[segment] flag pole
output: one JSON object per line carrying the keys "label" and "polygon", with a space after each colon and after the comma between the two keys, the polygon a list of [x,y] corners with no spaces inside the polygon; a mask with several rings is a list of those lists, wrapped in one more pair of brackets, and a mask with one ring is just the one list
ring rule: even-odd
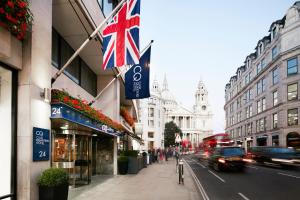
{"label": "flag pole", "polygon": [[[123,72],[127,71],[131,68],[130,66],[128,70],[125,70],[127,69],[121,71],[116,75],[115,76],[100,92],[99,93],[89,104],[91,106],[103,93],[117,78],[118,80],[118,78]],[[141,55],[151,46],[154,41],[155,40],[151,40],[149,44],[144,48],[140,54]]]}
{"label": "flag pole", "polygon": [[88,42],[94,38],[94,37],[99,31],[102,27],[115,13],[123,4],[126,0],[122,0],[114,9],[107,18],[104,19],[94,31],[84,42],[74,53],[64,65],[52,78],[51,81],[51,85],[53,85],[53,84],[56,80],[62,73],[65,69],[65,68],[69,66],[70,64],[83,49],[87,44]]}

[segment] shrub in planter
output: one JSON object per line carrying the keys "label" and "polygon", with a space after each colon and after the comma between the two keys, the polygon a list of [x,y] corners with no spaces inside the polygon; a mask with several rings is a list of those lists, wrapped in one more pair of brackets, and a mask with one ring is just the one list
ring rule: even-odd
{"label": "shrub in planter", "polygon": [[68,198],[68,181],[69,179],[68,174],[65,170],[58,168],[49,168],[42,172],[38,179],[39,191],[39,199],[42,200],[67,200]]}
{"label": "shrub in planter", "polygon": [[128,156],[128,173],[131,174],[137,174],[140,169],[139,164],[138,155],[138,151],[132,150],[128,150],[123,153],[127,156]]}
{"label": "shrub in planter", "polygon": [[127,174],[128,170],[128,157],[126,156],[120,156],[118,159],[118,168],[119,174],[123,174],[121,175]]}

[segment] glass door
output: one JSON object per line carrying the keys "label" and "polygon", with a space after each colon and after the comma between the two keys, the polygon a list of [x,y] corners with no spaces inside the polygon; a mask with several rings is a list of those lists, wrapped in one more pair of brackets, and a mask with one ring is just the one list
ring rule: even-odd
{"label": "glass door", "polygon": [[75,135],[75,171],[74,169],[75,185],[78,186],[88,184],[90,183],[91,179],[91,138],[90,136],[82,135]]}

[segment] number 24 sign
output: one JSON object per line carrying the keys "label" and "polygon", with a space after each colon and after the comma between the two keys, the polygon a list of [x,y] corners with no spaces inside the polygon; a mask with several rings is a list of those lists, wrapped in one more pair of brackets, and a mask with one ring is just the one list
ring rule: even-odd
{"label": "number 24 sign", "polygon": [[49,130],[35,127],[33,127],[33,161],[44,161],[49,160],[49,144],[50,140],[49,135]]}

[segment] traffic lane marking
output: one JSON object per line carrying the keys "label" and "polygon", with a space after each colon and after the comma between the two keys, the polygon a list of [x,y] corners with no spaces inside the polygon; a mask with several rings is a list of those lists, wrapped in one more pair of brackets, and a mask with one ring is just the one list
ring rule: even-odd
{"label": "traffic lane marking", "polygon": [[237,193],[245,200],[251,200],[245,196],[245,195],[241,193]]}
{"label": "traffic lane marking", "polygon": [[300,177],[288,174],[283,173],[279,173],[277,174],[282,175],[290,177],[297,178],[297,179],[300,178]]}
{"label": "traffic lane marking", "polygon": [[207,170],[221,181],[224,183],[226,182],[226,181],[214,173],[210,170]]}
{"label": "traffic lane marking", "polygon": [[[209,198],[199,179],[198,179],[196,175],[189,164],[187,162],[186,165],[187,165],[190,172],[194,180],[195,181],[198,188],[203,198],[203,200],[209,200]],[[185,159],[184,162],[186,162]]]}
{"label": "traffic lane marking", "polygon": [[246,165],[246,167],[258,170],[260,168],[257,167]]}
{"label": "traffic lane marking", "polygon": [[199,165],[203,168],[206,168],[203,164],[199,163],[201,162],[194,159],[191,160],[193,160]]}

